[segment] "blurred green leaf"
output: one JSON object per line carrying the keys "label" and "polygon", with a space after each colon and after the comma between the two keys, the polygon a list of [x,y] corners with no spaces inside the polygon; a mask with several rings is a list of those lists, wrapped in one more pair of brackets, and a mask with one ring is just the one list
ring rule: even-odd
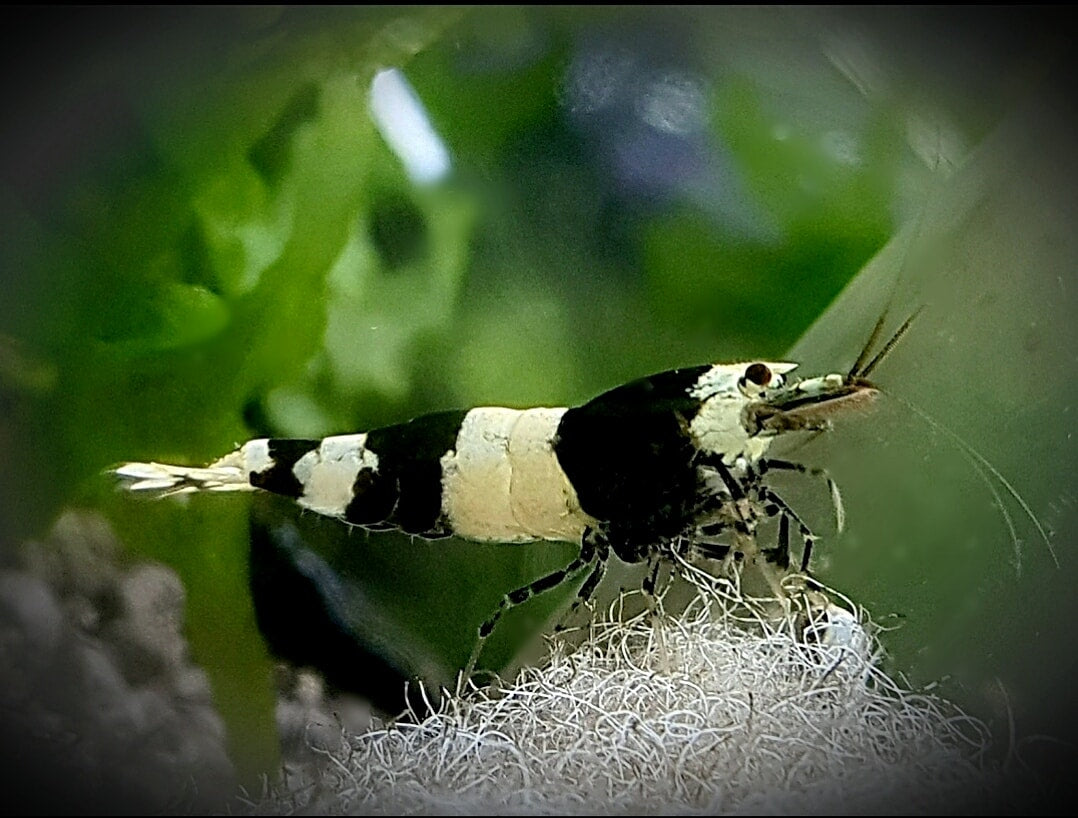
{"label": "blurred green leaf", "polygon": [[99,339],[129,354],[171,350],[191,345],[213,338],[225,328],[230,317],[226,302],[202,287],[186,285],[175,282],[166,282],[155,291],[139,293],[133,299],[123,299],[114,304],[114,310],[103,325]]}

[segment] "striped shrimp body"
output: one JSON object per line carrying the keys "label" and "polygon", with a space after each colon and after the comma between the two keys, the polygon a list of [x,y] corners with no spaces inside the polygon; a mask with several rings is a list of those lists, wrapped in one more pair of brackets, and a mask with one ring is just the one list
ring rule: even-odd
{"label": "striped shrimp body", "polygon": [[[565,567],[508,593],[481,628],[472,663],[503,611],[586,571],[577,602],[590,598],[600,580],[611,551],[624,562],[653,564],[645,589],[652,590],[658,563],[692,555],[759,564],[777,594],[789,566],[789,529],[796,526],[805,542],[800,570],[806,570],[814,536],[791,508],[765,483],[764,475],[775,468],[822,476],[831,488],[840,527],[843,514],[836,487],[821,470],[765,456],[774,438],[795,432],[828,430],[832,418],[871,403],[878,391],[866,377],[909,326],[908,320],[869,364],[865,352],[849,373],[792,379],[795,364],[780,362],[722,363],[666,371],[616,387],[577,407],[520,409],[492,407],[434,413],[370,431],[315,440],[262,438],[251,440],[205,468],[151,463],[125,463],[114,470],[130,490],[169,494],[263,490],[288,497],[307,510],[372,530],[397,530],[430,539],[452,536],[480,542],[570,541],[580,545],[579,555]],[[766,517],[779,517],[778,544],[764,549],[756,547],[755,524]]]}

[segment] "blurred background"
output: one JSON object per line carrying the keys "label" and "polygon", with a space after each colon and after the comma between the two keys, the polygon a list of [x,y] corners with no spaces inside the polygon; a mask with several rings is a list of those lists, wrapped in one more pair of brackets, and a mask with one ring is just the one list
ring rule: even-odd
{"label": "blurred background", "polygon": [[[116,494],[101,470],[125,459],[201,464],[256,436],[318,437],[399,422],[428,411],[477,405],[571,405],[641,374],[710,361],[783,358],[865,264],[890,242],[886,266],[839,333],[833,311],[796,353],[827,372],[849,367],[883,308],[893,310],[892,327],[923,302],[948,303],[946,270],[926,284],[917,244],[977,148],[1045,88],[1069,123],[1069,21],[1053,10],[752,8],[279,8],[7,10],[0,137],[0,530],[6,563],[71,505],[103,511],[131,555],[165,562],[188,589],[187,634],[195,660],[206,668],[235,749],[256,769],[272,760],[272,660],[256,623],[273,628],[278,653],[320,640],[324,621],[298,619],[305,598],[372,662],[447,684],[501,594],[572,559],[573,546],[499,547],[342,532],[263,499],[211,496],[155,504]],[[882,619],[914,622],[885,637],[893,668],[921,684],[947,677],[949,648],[925,653],[939,606],[962,576],[962,561],[944,578],[904,554],[900,575],[858,542],[854,532],[817,571]],[[564,600],[554,593],[505,618],[483,659],[490,668],[506,664]],[[868,444],[835,441],[874,472],[900,469],[921,487],[905,518],[939,506],[931,487],[945,471],[875,458],[882,433],[909,419],[876,426]],[[1022,693],[993,697],[996,668],[977,666],[946,690],[1004,731]],[[1051,417],[1073,412],[1073,335],[1065,335],[1045,376],[1059,393]],[[991,554],[971,557],[999,567],[979,599],[1015,575],[1010,538],[989,501]],[[1032,695],[1017,729],[1066,736],[1043,697],[1061,695],[1058,685]],[[1074,506],[1072,471],[1057,472],[1051,498],[1029,498],[1040,521]],[[932,411],[916,371],[899,368],[887,386]],[[912,329],[935,349],[954,303]],[[827,498],[808,489],[806,516],[817,530],[828,526]],[[1054,301],[1056,328],[1069,318],[1072,274]],[[953,372],[963,372],[976,334],[958,335]],[[1037,566],[1051,564],[1035,533],[1023,536]],[[1040,159],[1064,158],[1067,140],[1051,139]],[[1054,439],[1046,445],[1066,460],[1073,450]],[[910,593],[929,574],[935,593]],[[1054,540],[1060,563],[1070,564],[1065,542]],[[977,423],[958,432],[979,444]],[[932,449],[938,462],[970,465]]]}

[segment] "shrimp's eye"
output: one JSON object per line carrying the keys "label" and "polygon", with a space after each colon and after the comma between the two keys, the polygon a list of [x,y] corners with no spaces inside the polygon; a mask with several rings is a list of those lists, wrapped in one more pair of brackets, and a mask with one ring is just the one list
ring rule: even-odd
{"label": "shrimp's eye", "polygon": [[755,384],[758,386],[766,386],[772,380],[772,371],[765,365],[761,363],[754,363],[746,369],[744,377],[747,381]]}
{"label": "shrimp's eye", "polygon": [[761,363],[753,363],[745,372],[745,379],[759,386],[765,386],[771,383],[771,370],[765,365]]}
{"label": "shrimp's eye", "polygon": [[756,397],[762,394],[767,385],[775,383],[776,377],[769,367],[761,363],[754,363],[746,368],[744,375],[738,380],[738,385],[742,393],[749,397]]}

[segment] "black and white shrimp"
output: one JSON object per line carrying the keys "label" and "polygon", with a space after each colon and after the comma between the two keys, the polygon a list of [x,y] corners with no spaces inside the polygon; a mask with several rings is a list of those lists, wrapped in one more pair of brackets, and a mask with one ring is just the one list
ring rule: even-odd
{"label": "black and white shrimp", "polygon": [[[800,568],[806,571],[814,537],[811,531],[763,479],[770,470],[783,469],[822,476],[830,486],[841,528],[842,508],[837,489],[823,471],[766,456],[774,438],[793,432],[828,430],[832,418],[872,402],[878,391],[867,377],[910,325],[908,320],[870,363],[866,350],[848,373],[798,379],[791,376],[797,364],[784,362],[721,363],[666,371],[616,387],[577,407],[519,409],[495,407],[439,412],[370,431],[320,439],[253,439],[204,468],[131,462],[114,469],[130,490],[177,494],[206,491],[266,491],[290,497],[304,509],[371,530],[395,529],[432,540],[451,536],[481,542],[567,541],[579,544],[579,554],[568,565],[507,594],[481,629],[472,662],[505,610],[587,571],[577,601],[587,600],[598,585],[611,552],[627,564],[697,557],[759,564],[777,593],[781,576],[790,569],[789,530],[795,525],[805,543]],[[755,526],[765,517],[778,517],[778,543],[768,548],[756,547]],[[655,570],[644,583],[653,591]],[[878,339],[881,319],[868,344]]]}

